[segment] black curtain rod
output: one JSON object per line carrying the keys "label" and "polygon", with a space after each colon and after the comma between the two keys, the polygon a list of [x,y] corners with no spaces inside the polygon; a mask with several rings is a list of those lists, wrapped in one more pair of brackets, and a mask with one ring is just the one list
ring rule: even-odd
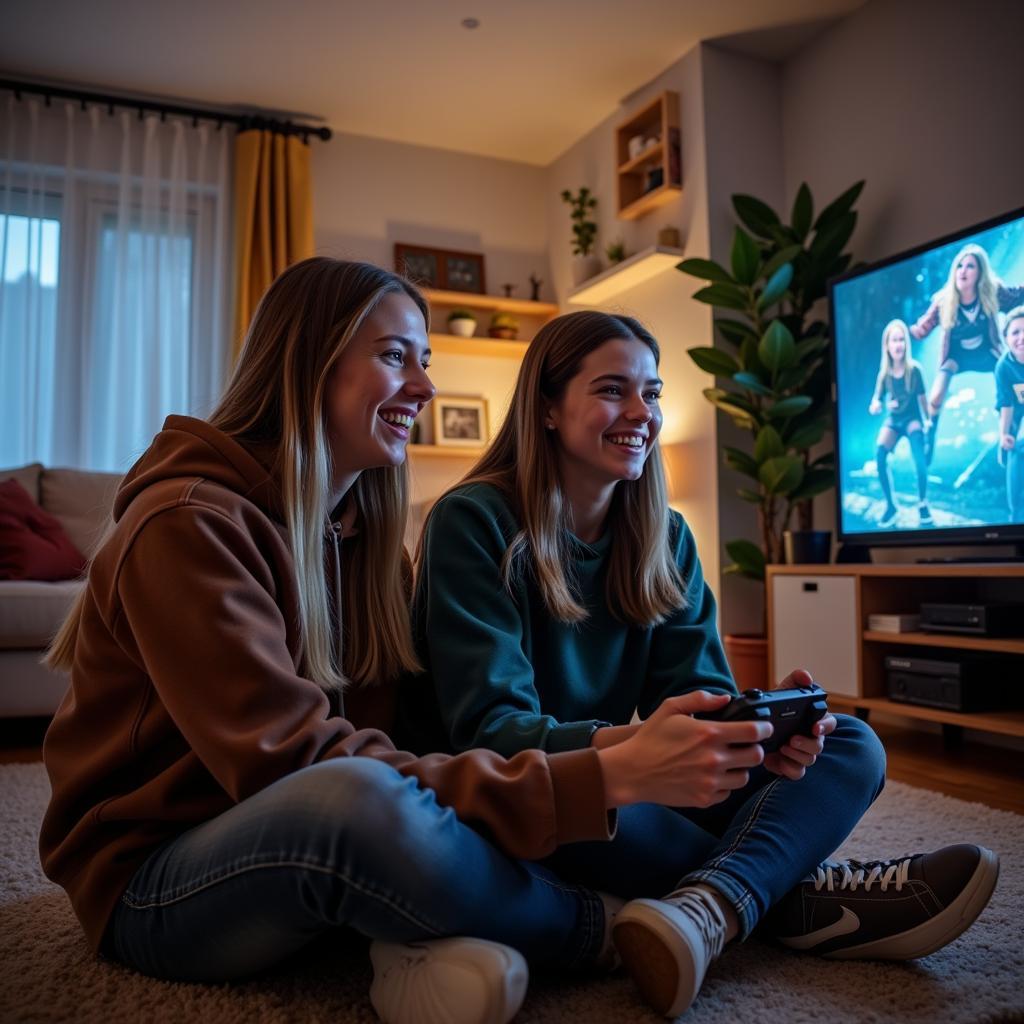
{"label": "black curtain rod", "polygon": [[138,110],[140,118],[146,112],[160,113],[162,119],[169,115],[191,118],[194,126],[200,119],[217,122],[219,128],[224,123],[236,125],[239,131],[255,129],[286,135],[299,135],[305,143],[311,135],[327,142],[333,134],[329,128],[309,126],[262,116],[206,109],[156,101],[129,98],[58,86],[0,78],[0,89],[10,90],[19,101],[23,92],[42,96],[48,106],[53,98],[69,99],[80,103],[84,110],[87,103],[106,107],[111,115],[116,107]]}

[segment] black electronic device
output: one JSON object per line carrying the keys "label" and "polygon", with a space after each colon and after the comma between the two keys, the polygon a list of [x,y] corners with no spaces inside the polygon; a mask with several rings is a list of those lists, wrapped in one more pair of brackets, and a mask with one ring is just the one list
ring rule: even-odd
{"label": "black electronic device", "polygon": [[718,710],[694,714],[696,718],[724,721],[767,721],[773,725],[773,735],[761,744],[766,752],[776,751],[795,735],[811,736],[814,723],[827,714],[826,692],[814,682],[803,687],[770,691],[749,688]]}
{"label": "black electronic device", "polygon": [[886,656],[885,662],[888,695],[894,701],[964,712],[975,712],[1005,708],[1012,703],[1012,683],[1015,678],[1014,664],[1006,659],[966,656],[954,661],[912,656]]}
{"label": "black electronic device", "polygon": [[1024,636],[1024,603],[922,603],[920,607],[920,627],[923,631],[1001,637]]}

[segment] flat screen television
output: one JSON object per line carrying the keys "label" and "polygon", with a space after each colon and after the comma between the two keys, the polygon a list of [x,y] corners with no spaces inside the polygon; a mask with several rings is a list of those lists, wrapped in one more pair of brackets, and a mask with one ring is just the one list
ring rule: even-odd
{"label": "flat screen television", "polygon": [[830,282],[829,293],[833,339],[838,536],[841,541],[866,546],[1011,543],[1024,550],[1024,248],[1024,208],[868,266],[858,268]]}

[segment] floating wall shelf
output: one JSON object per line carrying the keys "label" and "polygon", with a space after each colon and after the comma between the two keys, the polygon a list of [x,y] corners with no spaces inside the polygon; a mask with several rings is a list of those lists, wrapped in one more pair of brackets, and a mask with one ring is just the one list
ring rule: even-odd
{"label": "floating wall shelf", "polygon": [[658,246],[652,246],[611,267],[600,274],[582,283],[568,294],[567,301],[574,305],[597,305],[609,302],[621,294],[674,267],[685,257],[682,249]]}

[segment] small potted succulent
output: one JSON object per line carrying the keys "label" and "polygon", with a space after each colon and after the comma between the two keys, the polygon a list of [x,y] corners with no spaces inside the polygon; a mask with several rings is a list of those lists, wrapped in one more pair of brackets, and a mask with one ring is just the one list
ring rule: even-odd
{"label": "small potted succulent", "polygon": [[617,240],[605,247],[605,254],[611,265],[617,264],[625,260],[626,256],[625,244],[621,240]]}
{"label": "small potted succulent", "polygon": [[451,311],[447,319],[448,330],[453,334],[462,337],[472,337],[476,331],[477,320],[474,314],[468,309],[459,308]]}
{"label": "small potted succulent", "polygon": [[518,333],[518,321],[509,313],[498,312],[493,315],[488,330],[489,337],[507,340],[516,340]]}

